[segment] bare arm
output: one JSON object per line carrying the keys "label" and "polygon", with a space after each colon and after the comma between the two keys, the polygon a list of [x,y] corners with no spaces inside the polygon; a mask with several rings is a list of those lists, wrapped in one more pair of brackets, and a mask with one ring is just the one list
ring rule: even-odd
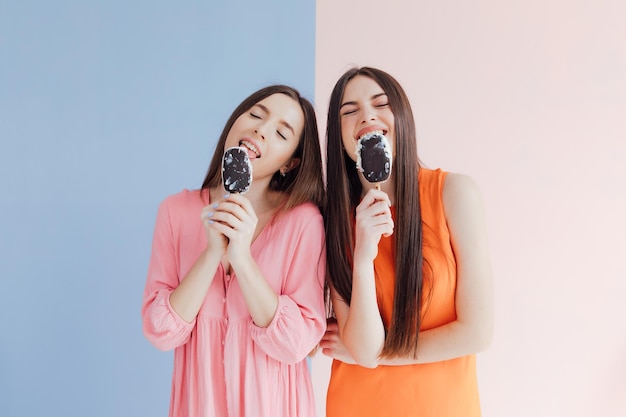
{"label": "bare arm", "polygon": [[278,305],[278,296],[270,286],[252,257],[248,252],[247,256],[239,258],[236,264],[233,262],[233,268],[236,272],[239,285],[251,316],[255,324],[260,327],[267,327],[272,321],[276,313]]}
{"label": "bare arm", "polygon": [[196,317],[203,303],[216,271],[226,250],[226,241],[223,235],[219,233],[211,226],[208,214],[214,210],[214,204],[203,208],[201,215],[201,219],[204,225],[207,238],[207,247],[201,254],[194,264],[191,269],[175,290],[170,294],[170,303],[175,312],[184,320],[191,323]]}
{"label": "bare arm", "polygon": [[[161,350],[170,350],[187,343],[195,325],[195,319],[214,275],[220,256],[208,247],[198,258],[189,273],[181,280],[179,276],[179,243],[175,232],[180,225],[177,219],[180,215],[189,215],[187,208],[179,196],[170,196],[160,204],[157,215],[151,254],[142,307],[143,332],[148,340]],[[221,240],[210,238],[207,230],[207,239],[219,248]],[[211,259],[219,259],[211,264]]]}
{"label": "bare arm", "polygon": [[370,190],[357,208],[356,219],[356,232],[351,300],[349,307],[335,291],[331,289],[331,298],[336,316],[340,335],[347,349],[358,364],[365,367],[376,367],[378,359],[384,344],[385,332],[377,301],[373,262],[378,252],[378,244],[382,235],[387,236],[393,234],[393,222],[389,208],[390,202],[387,194],[378,190]]}
{"label": "bare arm", "polygon": [[[420,332],[418,346],[418,358],[403,357],[379,358],[376,364],[387,365],[402,365],[443,361],[479,352],[487,348],[491,341],[493,330],[493,282],[486,235],[486,223],[482,199],[475,183],[468,177],[456,174],[448,174],[444,187],[443,196],[446,217],[451,234],[452,245],[457,262],[456,320],[440,327]],[[341,331],[341,324],[338,330],[339,335],[328,334],[324,337],[331,342],[324,353],[349,362],[342,353],[341,342],[346,344],[347,351],[354,355]],[[346,314],[347,306],[340,300],[333,299],[333,306],[338,313],[337,320],[342,323],[338,314]],[[329,333],[334,330],[329,325]]]}
{"label": "bare arm", "polygon": [[482,351],[488,347],[492,338],[494,317],[493,306],[493,281],[487,241],[485,213],[481,195],[474,181],[466,176],[452,173],[447,176],[443,192],[444,209],[451,236],[452,245],[457,263],[457,284],[455,301],[457,317],[455,321],[439,327],[420,332],[418,344],[418,359],[394,358],[378,361],[381,365],[400,365],[412,363],[426,363],[446,360]]}
{"label": "bare arm", "polygon": [[212,282],[221,258],[212,253],[206,248],[199,257],[189,272],[176,289],[170,294],[170,303],[175,312],[184,320],[190,323],[195,319],[203,303],[209,288]]}
{"label": "bare arm", "polygon": [[252,319],[258,327],[267,327],[274,317],[278,306],[278,296],[266,280],[252,256],[250,249],[257,226],[258,219],[250,201],[242,195],[233,194],[220,203],[212,217],[216,221],[210,226],[228,238],[227,255],[235,274]]}

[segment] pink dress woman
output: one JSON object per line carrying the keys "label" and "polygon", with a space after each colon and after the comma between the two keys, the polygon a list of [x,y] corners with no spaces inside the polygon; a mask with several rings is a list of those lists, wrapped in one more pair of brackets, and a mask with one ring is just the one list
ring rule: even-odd
{"label": "pink dress woman", "polygon": [[316,416],[311,381],[305,357],[316,345],[325,331],[325,317],[323,287],[325,271],[324,230],[322,217],[316,206],[307,202],[286,212],[279,212],[262,230],[251,246],[252,255],[263,274],[279,297],[278,308],[270,325],[263,329],[253,323],[234,274],[228,275],[219,267],[196,319],[190,323],[182,319],[171,307],[168,297],[186,275],[207,244],[205,231],[199,215],[203,207],[209,204],[208,192],[186,190],[165,199],[159,207],[142,309],[144,335],[160,350],[174,350],[174,365],[170,417],[239,416],[261,417],[298,416]]}

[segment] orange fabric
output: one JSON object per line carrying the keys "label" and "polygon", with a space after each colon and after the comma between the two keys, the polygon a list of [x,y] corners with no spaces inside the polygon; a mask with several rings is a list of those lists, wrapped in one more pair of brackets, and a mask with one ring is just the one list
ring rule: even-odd
{"label": "orange fabric", "polygon": [[[372,416],[433,417],[480,417],[480,408],[476,374],[475,355],[435,363],[403,366],[380,366],[370,369],[337,361],[333,362],[327,398],[326,417]],[[424,267],[422,322],[421,329],[425,330],[443,325],[456,319],[455,307],[456,265],[442,203],[442,191],[446,173],[440,170],[420,169],[418,178],[423,228],[423,250],[424,258],[432,269],[432,274]],[[393,237],[381,239],[378,255],[374,263],[378,302],[385,327],[389,324],[393,308],[395,270],[392,249]]]}

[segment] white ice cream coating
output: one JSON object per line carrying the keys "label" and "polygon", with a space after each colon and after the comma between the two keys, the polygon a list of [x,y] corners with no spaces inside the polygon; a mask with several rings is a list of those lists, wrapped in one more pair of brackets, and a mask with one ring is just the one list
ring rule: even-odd
{"label": "white ice cream coating", "polygon": [[362,153],[364,148],[363,142],[364,143],[375,137],[381,138],[374,148],[380,151],[380,153],[386,157],[387,161],[385,165],[387,176],[385,180],[388,178],[391,173],[391,165],[392,157],[390,149],[390,144],[387,138],[383,135],[381,131],[373,131],[362,136],[358,139],[355,151],[357,157],[356,166],[359,171],[363,173],[365,178],[369,180],[373,173],[364,173]]}
{"label": "white ice cream coating", "polygon": [[[224,188],[227,192],[244,193],[249,190],[250,185],[252,181],[252,165],[248,155],[248,149],[244,147],[233,147],[226,150],[224,154],[222,166],[222,179]],[[239,153],[241,157],[235,159],[235,153]],[[243,165],[236,164],[238,162]]]}

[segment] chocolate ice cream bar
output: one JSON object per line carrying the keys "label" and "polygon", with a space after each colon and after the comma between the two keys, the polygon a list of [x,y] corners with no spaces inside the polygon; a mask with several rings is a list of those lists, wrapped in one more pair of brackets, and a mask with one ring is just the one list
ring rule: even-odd
{"label": "chocolate ice cream bar", "polygon": [[226,191],[230,193],[244,193],[249,190],[252,180],[252,166],[249,159],[247,149],[242,147],[233,147],[226,150],[223,157],[222,170],[222,175],[223,185]]}
{"label": "chocolate ice cream bar", "polygon": [[392,158],[389,141],[382,133],[376,132],[372,132],[359,138],[356,151],[357,155],[357,167],[363,174],[367,181],[374,183],[378,183],[386,181],[389,177],[391,172]]}

